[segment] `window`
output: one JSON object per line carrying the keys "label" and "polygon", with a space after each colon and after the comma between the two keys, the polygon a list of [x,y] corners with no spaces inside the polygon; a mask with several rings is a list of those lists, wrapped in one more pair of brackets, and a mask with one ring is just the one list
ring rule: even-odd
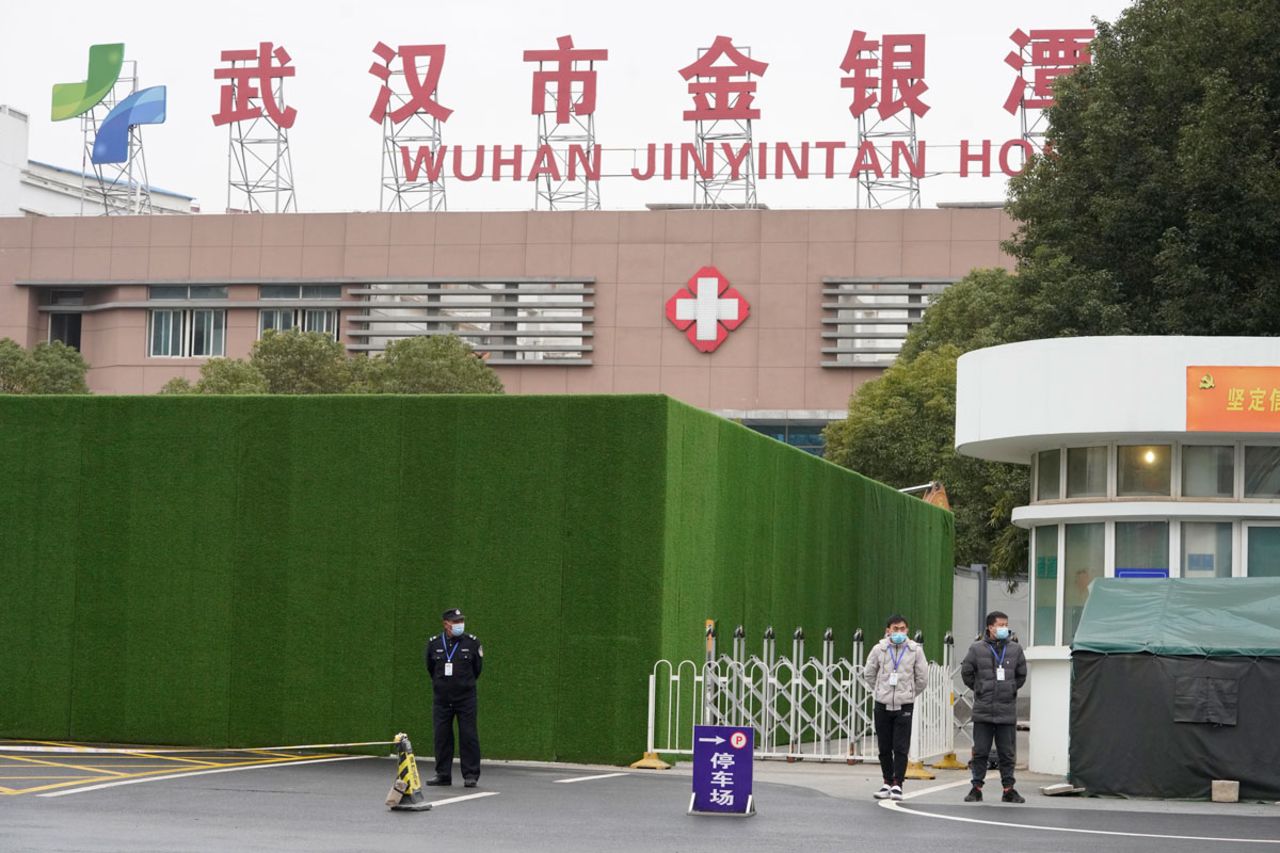
{"label": "window", "polygon": [[1041,451],[1037,456],[1037,483],[1036,500],[1052,500],[1060,498],[1061,494],[1060,460],[1062,455],[1060,450]]}
{"label": "window", "polygon": [[1034,531],[1035,542],[1034,559],[1034,614],[1033,645],[1056,645],[1058,554],[1058,526],[1037,526]]}
{"label": "window", "polygon": [[149,314],[150,330],[148,355],[152,357],[182,357],[183,324],[184,312],[179,310],[151,310]]}
{"label": "window", "polygon": [[163,285],[149,287],[149,300],[193,300],[226,299],[229,291],[225,285]]}
{"label": "window", "polygon": [[225,355],[226,311],[222,309],[156,309],[148,312],[148,357],[212,357]]}
{"label": "window", "polygon": [[1280,498],[1280,447],[1260,446],[1245,446],[1245,498]]}
{"label": "window", "polygon": [[1107,493],[1107,466],[1108,448],[1104,447],[1071,448],[1067,450],[1067,483],[1066,494],[1067,498],[1092,497],[1105,497]]}
{"label": "window", "polygon": [[951,282],[935,281],[825,280],[823,288],[823,367],[887,366],[895,360],[911,328],[920,322],[924,312]]}
{"label": "window", "polygon": [[1230,446],[1203,446],[1185,445],[1182,449],[1182,483],[1181,492],[1184,497],[1232,497],[1234,493],[1234,448]]}
{"label": "window", "polygon": [[824,424],[803,423],[784,421],[742,421],[743,425],[751,429],[816,456],[822,456],[824,448],[823,432]]}
{"label": "window", "polygon": [[261,309],[259,321],[259,338],[268,331],[287,331],[296,329],[306,332],[322,332],[336,339],[338,327],[338,311],[334,309]]}
{"label": "window", "polygon": [[1169,542],[1168,523],[1163,521],[1139,521],[1135,522],[1117,522],[1115,526],[1115,574],[1120,577],[1127,569],[1139,569],[1163,571],[1167,577],[1169,568]]}
{"label": "window", "polygon": [[291,300],[302,299],[318,299],[337,300],[342,298],[341,285],[260,285],[260,299],[264,300],[287,299]]}
{"label": "window", "polygon": [[1245,533],[1247,556],[1247,576],[1252,577],[1280,577],[1280,526],[1261,524],[1246,525]]}
{"label": "window", "polygon": [[1070,645],[1080,621],[1083,609],[1088,597],[1090,582],[1104,575],[1104,523],[1099,523],[1065,524],[1065,574],[1063,644]]}
{"label": "window", "polygon": [[1154,496],[1167,497],[1171,495],[1171,465],[1172,449],[1170,445],[1143,445],[1139,446],[1119,446],[1117,456],[1117,495],[1122,497],[1139,496]]}
{"label": "window", "polygon": [[197,310],[192,312],[192,324],[193,332],[191,346],[191,355],[197,357],[220,357],[224,355],[225,345],[225,310]]}
{"label": "window", "polygon": [[1232,522],[1183,522],[1181,526],[1182,558],[1181,577],[1188,578],[1230,577],[1232,573]]}
{"label": "window", "polygon": [[81,343],[82,315],[78,313],[58,313],[50,315],[50,342],[59,341],[79,351]]}

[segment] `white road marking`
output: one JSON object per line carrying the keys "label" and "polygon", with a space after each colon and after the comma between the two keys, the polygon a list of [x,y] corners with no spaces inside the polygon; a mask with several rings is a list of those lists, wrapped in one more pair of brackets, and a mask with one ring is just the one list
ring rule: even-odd
{"label": "white road marking", "polygon": [[433,808],[438,806],[499,795],[499,792],[491,791],[487,791],[439,800],[429,801]]}
{"label": "white road marking", "polygon": [[624,772],[608,773],[581,777],[553,780],[553,782],[565,784],[604,779],[626,776],[631,774]]}
{"label": "white road marking", "polygon": [[[1280,845],[1280,839],[1264,839],[1198,836],[1112,831],[1105,830],[1061,827],[935,814],[910,808],[904,808],[900,802],[889,800],[880,800],[877,805],[901,814],[966,823],[1006,827],[1017,829],[1122,837],[1196,841],[1207,842]],[[903,800],[970,784],[968,779],[916,791],[904,796]]]}
{"label": "white road marking", "polygon": [[353,756],[293,761],[278,761],[269,763],[211,769],[126,779],[81,787],[36,794],[39,797],[57,797],[99,790],[124,785],[135,784],[195,776],[306,764],[312,764],[361,759],[371,756]]}

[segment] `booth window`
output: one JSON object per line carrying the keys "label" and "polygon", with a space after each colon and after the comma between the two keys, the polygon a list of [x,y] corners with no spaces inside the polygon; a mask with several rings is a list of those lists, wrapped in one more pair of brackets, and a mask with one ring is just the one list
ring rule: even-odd
{"label": "booth window", "polygon": [[1056,645],[1058,554],[1058,527],[1054,525],[1035,527],[1034,564],[1033,584],[1034,588],[1034,612],[1033,645]]}
{"label": "booth window", "polygon": [[1115,573],[1117,577],[1122,577],[1131,572],[1134,577],[1150,577],[1161,571],[1167,578],[1169,567],[1169,540],[1168,523],[1163,521],[1138,521],[1134,522],[1115,522]]}
{"label": "booth window", "polygon": [[1247,524],[1245,528],[1247,571],[1248,577],[1280,577],[1280,527],[1269,524]]}
{"label": "booth window", "polygon": [[1280,498],[1280,447],[1270,446],[1245,446],[1245,498]]}
{"label": "booth window", "polygon": [[1171,493],[1171,446],[1167,445],[1118,446],[1117,466],[1118,470],[1117,495],[1122,497],[1141,496],[1157,496],[1168,497]]}
{"label": "booth window", "polygon": [[1056,449],[1037,453],[1037,478],[1036,497],[1038,501],[1059,499],[1061,495],[1061,484],[1060,467],[1061,451]]}
{"label": "booth window", "polygon": [[1190,522],[1184,521],[1181,525],[1181,549],[1182,557],[1181,576],[1185,578],[1232,577],[1232,522]]}
{"label": "booth window", "polygon": [[1182,481],[1181,494],[1186,497],[1231,498],[1234,494],[1234,446],[1208,446],[1184,445],[1182,449]]}
{"label": "booth window", "polygon": [[1107,493],[1107,466],[1108,448],[1103,447],[1071,448],[1067,450],[1067,483],[1066,496],[1070,498],[1091,497],[1105,497]]}
{"label": "booth window", "polygon": [[1080,621],[1083,609],[1089,593],[1089,584],[1095,579],[1104,577],[1104,523],[1065,524],[1065,567],[1064,618],[1062,645],[1070,645]]}

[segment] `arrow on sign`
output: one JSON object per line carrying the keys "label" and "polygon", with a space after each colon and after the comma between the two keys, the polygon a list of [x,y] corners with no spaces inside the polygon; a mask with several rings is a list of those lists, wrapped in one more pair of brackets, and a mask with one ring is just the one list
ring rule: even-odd
{"label": "arrow on sign", "polygon": [[712,743],[718,745],[724,743],[725,739],[721,737],[717,736],[713,738],[698,738],[699,742],[708,743]]}

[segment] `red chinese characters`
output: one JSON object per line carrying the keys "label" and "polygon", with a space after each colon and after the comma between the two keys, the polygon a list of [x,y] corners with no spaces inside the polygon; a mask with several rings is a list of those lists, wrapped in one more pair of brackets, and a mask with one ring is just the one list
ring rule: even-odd
{"label": "red chinese characters", "polygon": [[[446,50],[446,45],[402,45],[396,50],[379,41],[372,50],[382,62],[372,64],[368,72],[383,81],[369,117],[380,125],[388,116],[393,124],[399,124],[421,111],[442,122],[447,121],[453,110],[442,106],[435,98]],[[399,55],[407,93],[400,105],[394,109],[389,109],[393,94],[390,84],[392,60]],[[419,59],[425,60],[425,68],[419,68]]]}
{"label": "red chinese characters", "polygon": [[[1054,105],[1053,84],[1055,79],[1091,62],[1089,44],[1096,34],[1094,29],[1055,29],[1033,30],[1028,34],[1018,28],[1009,38],[1020,48],[1006,55],[1005,62],[1018,73],[1004,104],[1005,110],[1012,114],[1021,106],[1030,109],[1045,109]],[[1024,72],[1028,66],[1034,73],[1029,81]]]}
{"label": "red chinese characters", "polygon": [[[729,37],[717,36],[709,49],[693,63],[678,71],[685,80],[697,79],[687,85],[689,92],[694,98],[695,108],[684,112],[683,117],[685,121],[746,120],[760,118],[760,110],[752,107],[757,84],[750,76],[762,76],[769,65],[745,55],[735,47]],[[724,59],[727,64],[716,64]]]}
{"label": "red chinese characters", "polygon": [[924,81],[925,63],[925,35],[886,34],[882,41],[867,38],[866,32],[854,30],[844,58],[839,67],[851,76],[842,78],[841,87],[853,89],[853,98],[849,109],[854,118],[861,117],[870,107],[876,106],[880,119],[890,118],[905,108],[916,116],[922,116],[931,108],[920,99],[929,88]]}
{"label": "red chinese characters", "polygon": [[[567,35],[557,38],[557,48],[549,50],[526,50],[523,55],[526,62],[540,62],[539,70],[533,73],[532,108],[533,115],[540,115],[547,111],[548,91],[555,102],[556,123],[561,124],[569,122],[571,114],[584,117],[594,113],[596,101],[596,72],[590,63],[607,60],[608,50],[574,48],[572,37]],[[541,63],[550,63],[554,66],[549,69],[542,67]],[[578,67],[576,63],[588,63],[588,67]],[[575,96],[575,87],[580,89]]]}
{"label": "red chinese characters", "polygon": [[[262,117],[265,108],[266,116],[279,127],[287,129],[293,126],[297,111],[291,107],[282,107],[276,100],[274,81],[295,75],[296,69],[290,65],[291,57],[283,47],[273,47],[271,42],[261,42],[257,50],[229,50],[221,52],[221,62],[232,62],[232,67],[214,69],[214,79],[229,81],[221,88],[219,112],[212,116],[215,126]],[[252,103],[260,96],[262,107]]]}

